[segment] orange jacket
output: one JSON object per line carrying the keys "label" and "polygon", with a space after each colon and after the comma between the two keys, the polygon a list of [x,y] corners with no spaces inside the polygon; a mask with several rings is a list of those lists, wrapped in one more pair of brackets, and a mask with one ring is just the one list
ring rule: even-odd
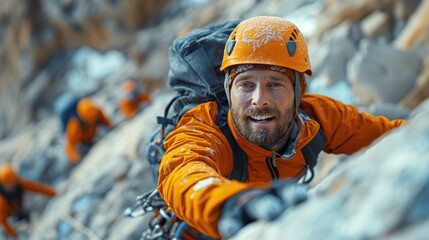
{"label": "orange jacket", "polygon": [[87,120],[73,118],[69,120],[66,129],[66,133],[65,150],[70,160],[74,163],[78,162],[82,158],[77,148],[80,143],[89,144],[93,142],[95,137],[98,123],[102,124],[109,128],[112,128],[112,123],[98,107],[91,105],[91,114],[88,114],[91,119],[87,119],[89,116],[85,116]]}
{"label": "orange jacket", "polygon": [[151,100],[151,99],[150,95],[146,92],[140,92],[136,98],[135,99],[131,99],[126,96],[121,99],[119,103],[119,108],[121,112],[126,118],[130,118],[134,116],[140,109],[143,104],[148,104]]}
{"label": "orange jacket", "polygon": [[162,160],[159,170],[158,188],[161,195],[178,216],[199,231],[212,237],[219,238],[217,226],[223,204],[230,197],[248,188],[269,186],[273,180],[269,169],[273,166],[268,166],[269,162],[275,161],[281,179],[301,176],[305,169],[305,161],[300,149],[312,140],[321,126],[325,134],[327,143],[324,149],[325,152],[337,154],[351,154],[367,146],[382,134],[404,123],[404,119],[391,121],[384,117],[376,117],[360,111],[354,106],[347,105],[327,97],[310,94],[305,94],[300,106],[312,119],[303,120],[300,116],[301,132],[295,142],[296,155],[288,159],[283,159],[270,150],[262,148],[247,141],[239,134],[235,128],[230,113],[228,117],[228,122],[234,137],[247,156],[249,177],[248,182],[241,182],[227,179],[228,174],[232,171],[233,163],[232,152],[225,137],[215,124],[217,106],[215,102],[211,102],[200,105],[192,109],[183,116],[176,129],[167,136],[165,143],[166,152]]}
{"label": "orange jacket", "polygon": [[[10,216],[19,212],[22,208],[22,202],[9,202],[6,197],[0,194],[0,223],[7,234],[12,237],[16,239],[17,234],[15,230],[8,224],[7,219]],[[36,182],[32,181],[19,177],[18,180],[18,184],[22,187],[23,192],[28,191],[45,195],[52,197],[56,195],[56,191],[49,186]]]}

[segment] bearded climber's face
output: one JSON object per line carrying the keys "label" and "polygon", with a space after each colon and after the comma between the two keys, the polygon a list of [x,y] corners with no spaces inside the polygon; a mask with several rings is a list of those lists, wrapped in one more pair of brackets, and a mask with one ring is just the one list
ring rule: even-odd
{"label": "bearded climber's face", "polygon": [[253,69],[242,72],[236,75],[231,85],[230,98],[231,113],[236,127],[239,133],[250,142],[260,146],[267,147],[274,144],[287,135],[287,131],[292,124],[294,113],[294,91],[292,83],[288,76],[280,72],[266,69]]}

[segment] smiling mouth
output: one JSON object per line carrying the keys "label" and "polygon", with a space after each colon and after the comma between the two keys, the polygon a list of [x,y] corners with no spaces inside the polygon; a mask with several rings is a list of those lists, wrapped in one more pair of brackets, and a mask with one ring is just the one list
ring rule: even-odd
{"label": "smiling mouth", "polygon": [[251,121],[258,122],[268,122],[274,119],[274,116],[270,115],[272,116],[249,116],[249,118]]}

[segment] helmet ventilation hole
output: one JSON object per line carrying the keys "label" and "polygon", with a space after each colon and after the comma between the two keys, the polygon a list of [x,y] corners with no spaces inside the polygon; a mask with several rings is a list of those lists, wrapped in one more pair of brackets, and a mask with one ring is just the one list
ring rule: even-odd
{"label": "helmet ventilation hole", "polygon": [[236,40],[236,30],[235,30],[231,33],[230,40]]}
{"label": "helmet ventilation hole", "polygon": [[230,56],[235,46],[236,42],[235,40],[228,40],[226,44],[226,48],[225,48],[227,55],[229,55]]}
{"label": "helmet ventilation hole", "polygon": [[294,29],[291,33],[290,40],[296,40],[298,37],[298,33],[297,29]]}

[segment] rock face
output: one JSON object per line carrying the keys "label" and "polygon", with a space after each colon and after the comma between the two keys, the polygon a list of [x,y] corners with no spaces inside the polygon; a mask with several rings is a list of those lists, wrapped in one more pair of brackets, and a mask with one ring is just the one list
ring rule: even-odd
{"label": "rock face", "polygon": [[348,78],[354,91],[363,103],[396,103],[404,97],[413,87],[422,67],[422,60],[418,54],[413,52],[406,52],[398,49],[394,49],[387,45],[363,40],[360,46],[360,50],[350,61],[348,67]]}
{"label": "rock face", "polygon": [[[126,208],[134,205],[136,196],[154,187],[154,182],[147,162],[143,161],[144,156],[140,150],[145,148],[150,136],[156,126],[156,119],[152,117],[158,114],[159,110],[164,108],[167,102],[173,95],[168,92],[158,96],[157,100],[137,116],[128,122],[123,122],[102,137],[79,164],[73,167],[73,171],[68,173],[67,180],[58,185],[59,194],[56,198],[52,199],[41,217],[41,221],[35,222],[30,235],[32,239],[79,239],[93,235],[101,239],[137,239],[144,227],[145,217],[138,219],[125,218],[122,213]],[[64,164],[70,167],[68,160],[64,158],[63,152],[59,152],[63,161],[68,161]],[[56,231],[46,231],[46,229],[56,229]]]}
{"label": "rock face", "polygon": [[375,143],[367,149],[355,154],[339,167],[327,178],[312,190],[309,200],[303,204],[286,212],[274,223],[255,223],[242,230],[234,239],[283,239],[286,233],[296,239],[316,239],[321,237],[329,239],[423,239],[427,237],[429,210],[427,203],[429,199],[429,161],[427,157],[429,146],[429,112],[427,108],[418,113],[407,125],[395,130]]}
{"label": "rock face", "polygon": [[412,90],[409,92],[407,94],[399,103],[399,105],[409,108],[414,108],[416,107],[426,99],[429,97],[429,62],[427,58],[422,69],[422,70],[416,81],[416,83]]}
{"label": "rock face", "polygon": [[[36,120],[33,111],[43,109],[39,104],[42,100],[53,101],[63,89],[64,85],[63,76],[69,65],[67,60],[68,54],[79,47],[88,46],[97,50],[102,51],[117,48],[127,52],[128,45],[132,45],[135,40],[134,31],[145,27],[154,22],[154,20],[169,1],[165,0],[132,1],[99,1],[93,2],[40,0],[42,1],[1,1],[0,6],[0,17],[7,20],[0,25],[0,32],[3,38],[0,42],[0,62],[2,66],[2,74],[0,78],[0,119],[1,123],[0,132],[0,139],[14,133],[30,122]],[[45,99],[48,95],[52,98]]]}
{"label": "rock face", "polygon": [[[124,208],[133,206],[136,196],[155,186],[144,151],[156,126],[156,116],[161,115],[167,102],[175,95],[168,87],[168,48],[178,34],[215,22],[259,15],[275,15],[288,18],[296,23],[307,36],[314,73],[309,84],[353,86],[353,94],[362,110],[393,118],[402,117],[411,119],[408,125],[389,134],[368,149],[353,156],[323,156],[310,200],[296,209],[291,209],[281,218],[272,223],[256,223],[245,229],[237,238],[281,239],[287,234],[299,239],[312,239],[322,236],[327,239],[365,239],[369,238],[416,239],[426,233],[427,211],[424,205],[427,199],[427,160],[428,126],[424,121],[428,116],[428,66],[429,46],[426,23],[429,0],[397,1],[391,0],[339,1],[305,0],[286,2],[282,0],[232,2],[228,0],[206,1],[79,1],[0,1],[0,61],[2,68],[0,75],[0,162],[11,162],[22,176],[54,186],[58,191],[58,196],[52,199],[28,193],[25,197],[27,208],[32,210],[31,223],[10,221],[12,226],[18,230],[20,239],[137,239],[147,226],[148,216],[136,219],[123,217]],[[55,100],[64,93],[88,95],[102,108],[115,124],[112,130],[101,129],[94,145],[80,163],[72,166],[63,151],[64,141],[59,121],[55,114]],[[141,81],[153,96],[154,102],[130,120],[125,120],[118,112],[118,101],[122,94],[121,85],[128,76]],[[8,238],[0,229],[0,239]],[[331,169],[337,161],[338,165],[332,174]]]}

